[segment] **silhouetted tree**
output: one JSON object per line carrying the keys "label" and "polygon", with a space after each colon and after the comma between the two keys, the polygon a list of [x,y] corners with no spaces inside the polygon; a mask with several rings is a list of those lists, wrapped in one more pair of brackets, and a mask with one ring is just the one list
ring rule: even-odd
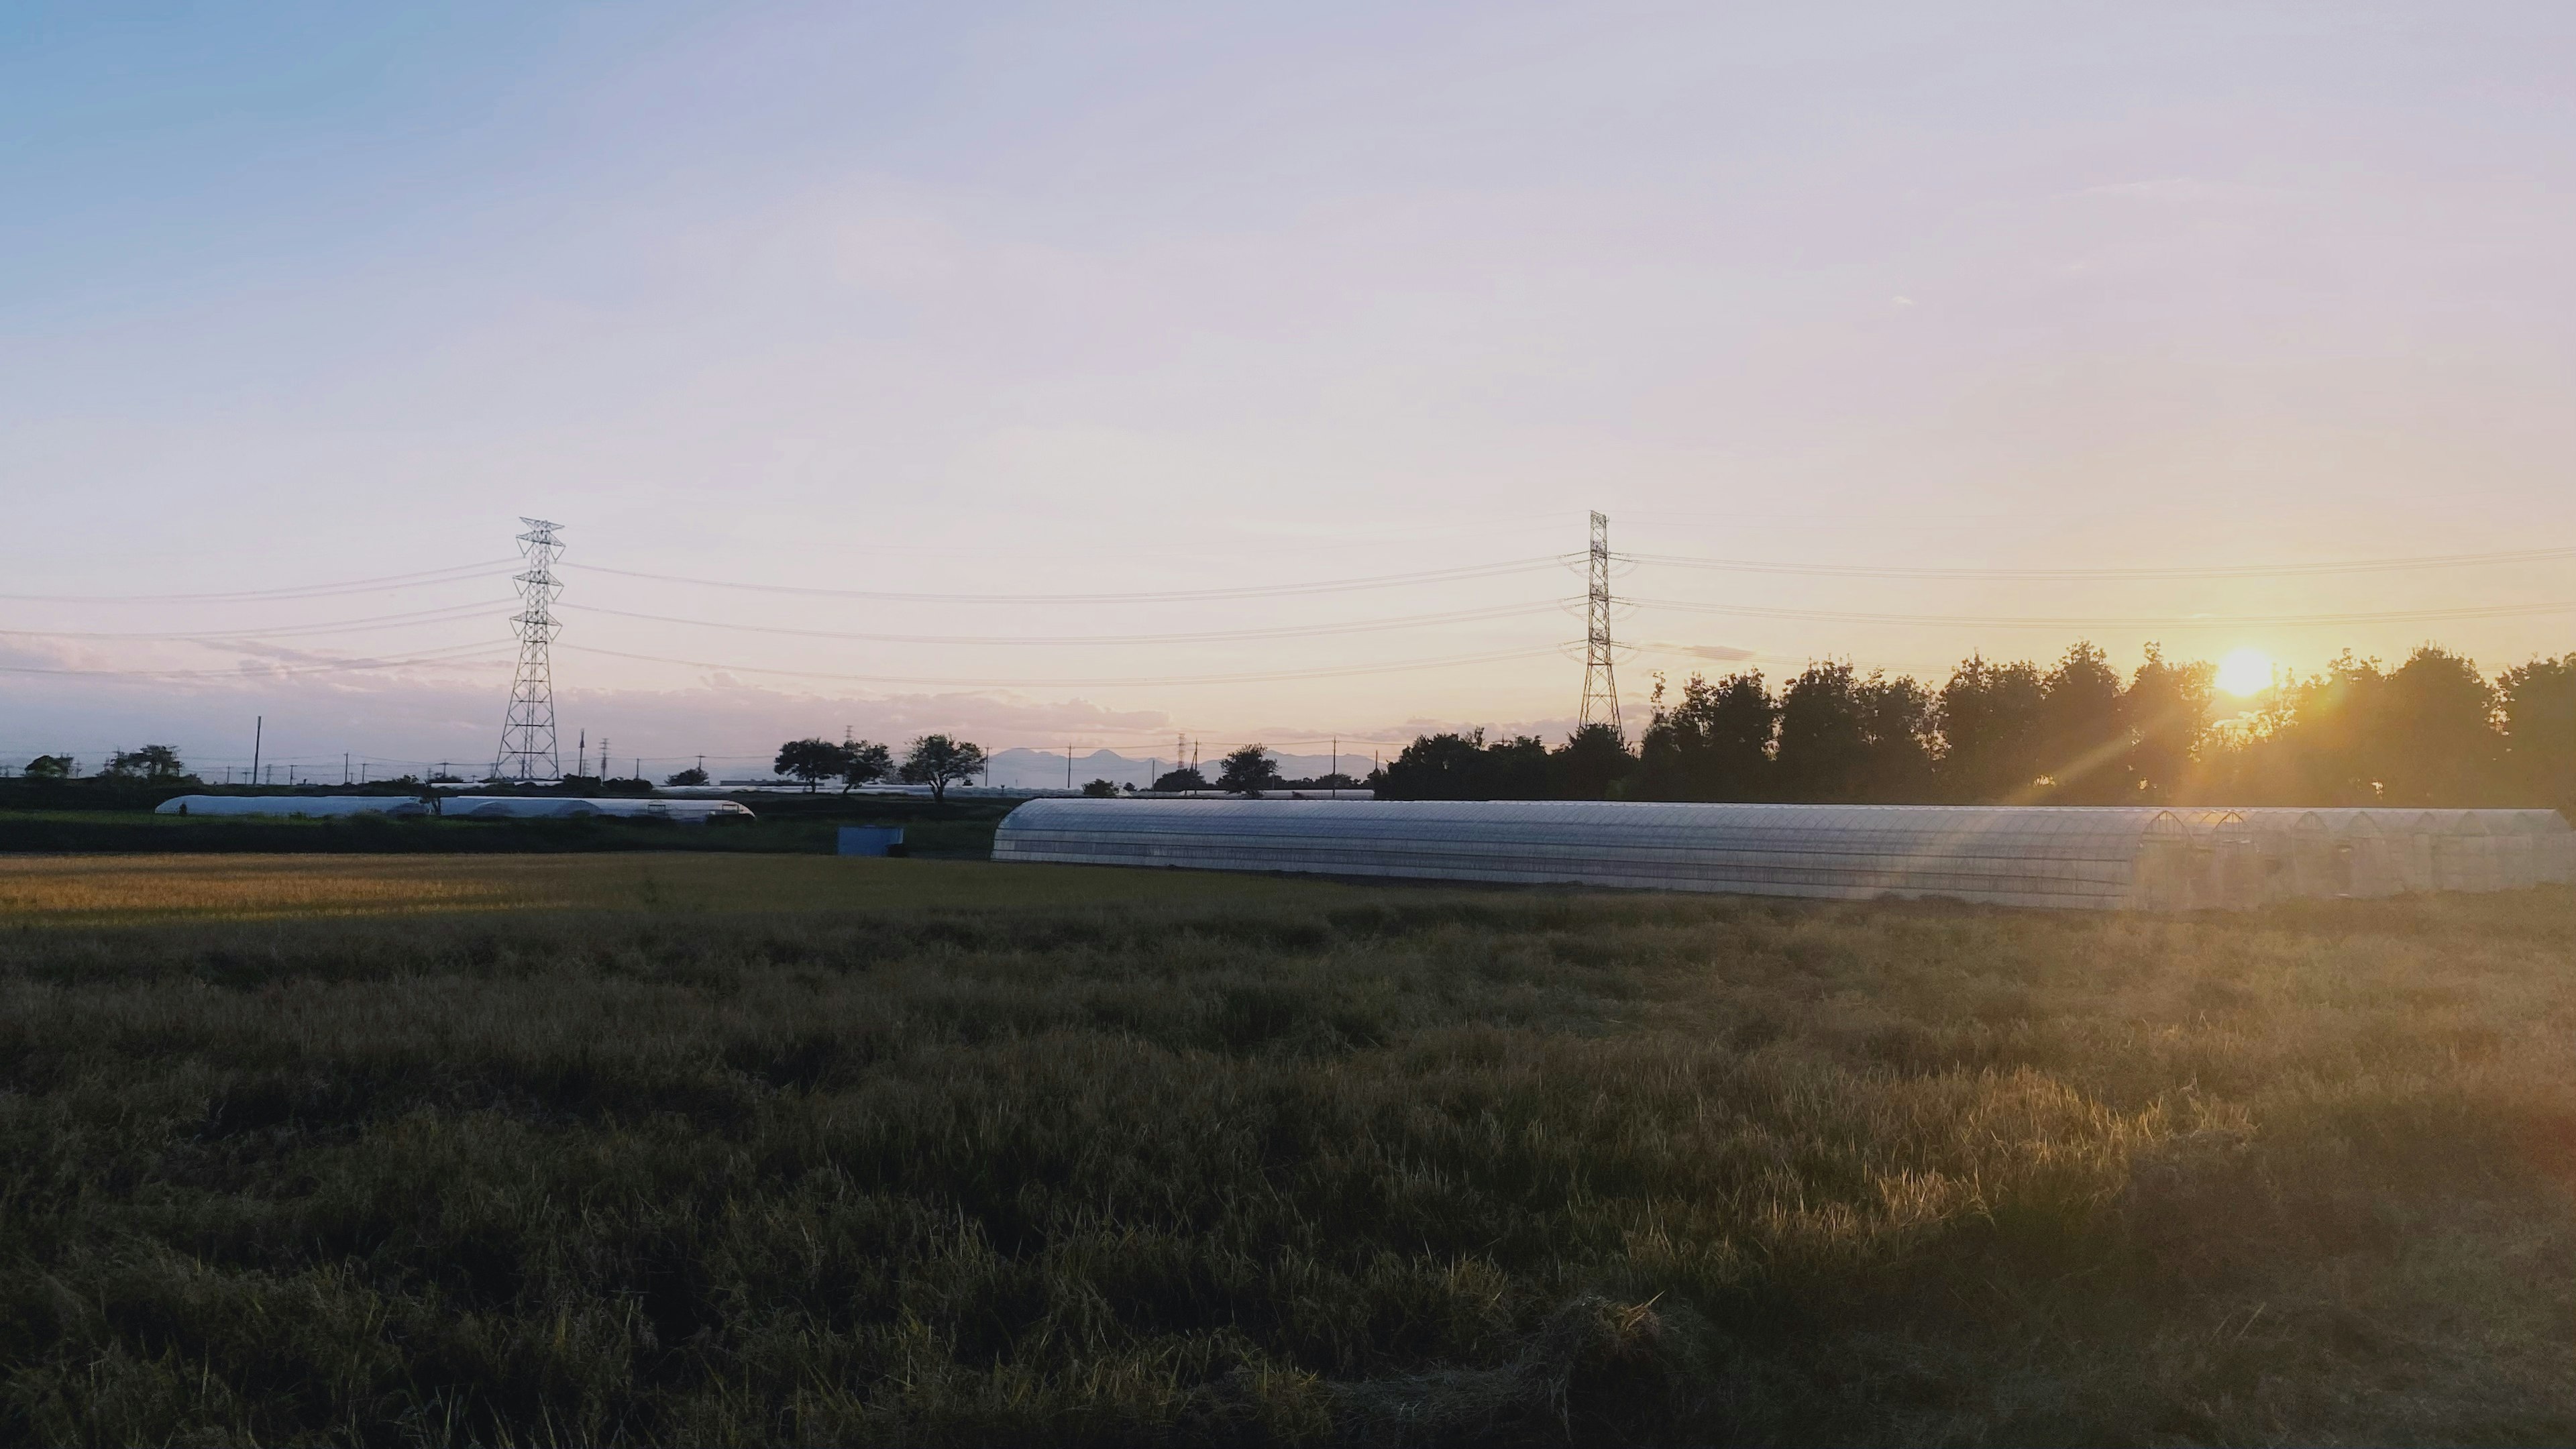
{"label": "silhouetted tree", "polygon": [[1417,737],[1403,752],[1372,775],[1368,783],[1381,798],[1433,800],[1538,799],[1550,796],[1550,760],[1545,744],[1535,737],[1521,736],[1489,745],[1481,728],[1465,734],[1445,733]]}
{"label": "silhouetted tree", "polygon": [[1280,785],[1281,777],[1276,762],[1261,743],[1252,743],[1230,752],[1222,759],[1217,788],[1249,796]]}
{"label": "silhouetted tree", "polygon": [[69,778],[77,769],[77,762],[70,756],[40,755],[33,758],[25,767],[24,774],[27,779],[39,781],[61,781]]}
{"label": "silhouetted tree", "polygon": [[677,787],[703,786],[709,783],[709,775],[703,768],[691,767],[677,772],[667,777],[666,786]]}
{"label": "silhouetted tree", "polygon": [[1556,798],[1597,800],[1611,797],[1636,767],[1636,757],[1630,753],[1619,731],[1605,722],[1580,726],[1560,747],[1548,753],[1546,762],[1549,793]]}
{"label": "silhouetted tree", "polygon": [[2576,811],[2576,652],[2555,659],[2541,658],[2506,672],[2501,678],[2499,692],[2510,781],[2533,803],[2550,805],[2565,811]]}
{"label": "silhouetted tree", "polygon": [[986,768],[986,753],[976,744],[957,741],[943,734],[929,734],[913,740],[900,772],[900,778],[907,783],[931,785],[935,803],[944,803],[945,790],[950,784],[967,782]]}
{"label": "silhouetted tree", "polygon": [[1541,800],[1557,795],[1557,765],[1551,753],[1537,735],[1521,735],[1486,744],[1479,767],[1481,792],[1476,798],[1515,800]]}
{"label": "silhouetted tree", "polygon": [[842,792],[845,796],[855,788],[887,778],[896,771],[888,744],[863,740],[847,741],[841,747],[841,757],[837,774],[843,783]]}
{"label": "silhouetted tree", "polygon": [[175,748],[167,745],[147,744],[133,751],[115,751],[100,772],[100,778],[168,782],[185,777],[185,767]]}
{"label": "silhouetted tree", "polygon": [[1907,675],[1890,678],[1874,670],[1856,688],[1865,747],[1863,776],[1854,799],[1887,803],[1921,803],[1931,799],[1936,788],[1933,779],[1936,703],[1927,688]]}
{"label": "silhouetted tree", "polygon": [[1770,798],[1771,746],[1779,711],[1758,671],[1736,673],[1713,685],[1696,673],[1685,683],[1680,701],[1667,708],[1662,678],[1656,680],[1651,721],[1641,743],[1637,792],[1649,798],[1700,801],[1752,801]]}
{"label": "silhouetted tree", "polygon": [[2051,782],[2047,798],[2056,803],[2095,804],[2121,803],[2129,741],[2120,710],[2121,680],[2099,647],[2078,641],[2046,675],[2038,738],[2040,773]]}
{"label": "silhouetted tree", "polygon": [[2191,774],[2195,753],[2209,728],[2214,667],[2206,662],[2175,664],[2165,661],[2157,644],[2148,643],[2143,661],[2120,700],[2120,721],[2128,743],[2123,799],[2163,802],[2179,799]]}
{"label": "silhouetted tree", "polygon": [[1095,779],[1085,783],[1082,787],[1082,794],[1089,798],[1114,798],[1118,793],[1118,786],[1107,779]]}
{"label": "silhouetted tree", "polygon": [[1864,770],[1866,747],[1853,671],[1847,662],[1811,664],[1784,687],[1779,704],[1779,727],[1775,756],[1775,779],[1781,799],[1804,802],[1850,800]]}
{"label": "silhouetted tree", "polygon": [[1210,788],[1201,771],[1191,767],[1183,767],[1166,773],[1156,779],[1151,788],[1159,792],[1176,792],[1201,791]]}
{"label": "silhouetted tree", "polygon": [[1952,800],[1995,803],[2027,803],[2044,768],[2038,761],[2047,685],[2038,670],[2027,662],[1996,664],[1974,655],[1957,668],[1938,696],[1936,715],[1942,749],[1938,768],[1944,795]]}
{"label": "silhouetted tree", "polygon": [[2380,799],[2395,805],[2486,804],[2496,799],[2505,740],[2497,729],[2498,695],[2469,659],[2425,645],[2387,676],[2380,719],[2373,722],[2370,756],[2376,764]]}
{"label": "silhouetted tree", "polygon": [[807,792],[814,791],[821,780],[838,776],[842,767],[844,751],[841,745],[820,737],[789,741],[780,747],[773,764],[773,773],[791,776],[804,783]]}
{"label": "silhouetted tree", "polygon": [[1861,678],[1847,662],[1813,663],[1782,692],[1774,774],[1783,799],[1819,802],[1901,802],[1923,799],[1930,789],[1930,696],[1911,678],[1890,679],[1877,672]]}

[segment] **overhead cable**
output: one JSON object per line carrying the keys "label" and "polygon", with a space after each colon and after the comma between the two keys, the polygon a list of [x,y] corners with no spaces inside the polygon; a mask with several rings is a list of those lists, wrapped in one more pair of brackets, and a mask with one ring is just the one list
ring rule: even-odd
{"label": "overhead cable", "polygon": [[123,670],[0,665],[0,673],[33,675],[131,679],[256,679],[287,675],[325,674],[440,664],[462,664],[485,662],[471,657],[475,652],[494,652],[494,644],[476,644],[420,653],[401,659],[336,661],[308,664],[281,664],[255,670],[241,669]]}
{"label": "overhead cable", "polygon": [[962,646],[1046,646],[1123,645],[1239,641],[1378,632],[1449,623],[1513,618],[1565,612],[1561,600],[1337,624],[1222,631],[1150,634],[1034,636],[939,635],[845,632],[744,624],[633,612],[590,605],[558,604],[557,609],[658,623],[841,641]]}
{"label": "overhead cable", "polygon": [[2423,622],[2529,616],[2576,611],[2576,601],[2464,607],[2446,609],[2294,615],[2075,616],[2007,616],[1829,611],[1629,598],[1626,602],[1648,609],[1742,617],[1846,623],[2053,628],[2080,627],[2231,628],[2251,626],[2284,627]]}
{"label": "overhead cable", "polygon": [[490,617],[511,604],[482,602],[474,604],[366,618],[337,623],[187,632],[131,631],[73,631],[0,629],[0,637],[72,639],[109,639],[178,642],[258,642],[266,639],[337,634],[401,628]]}
{"label": "overhead cable", "polygon": [[1495,563],[1307,584],[1265,585],[1223,589],[1114,593],[1014,594],[977,593],[955,594],[878,590],[854,590],[754,583],[662,574],[566,561],[562,569],[667,583],[750,592],[873,601],[962,604],[1062,604],[1165,603],[1296,596],[1453,582],[1530,573],[1564,566],[1564,556],[1550,555]]}
{"label": "overhead cable", "polygon": [[1938,580],[2051,580],[2233,578],[2283,577],[2496,565],[2576,559],[2576,546],[2488,553],[2433,555],[2328,562],[2128,568],[2032,569],[1796,563],[1621,552],[1614,557],[1636,564],[1780,575]]}
{"label": "overhead cable", "polygon": [[991,678],[987,679],[853,675],[818,671],[762,667],[619,651],[559,642],[553,647],[572,652],[716,671],[831,680],[850,683],[965,688],[1085,688],[1204,685],[1285,681],[1410,671],[1553,656],[1556,648],[1515,650],[1480,655],[1401,661],[1387,664],[1224,675],[1076,679]]}
{"label": "overhead cable", "polygon": [[202,603],[289,600],[397,590],[473,579],[507,576],[514,561],[497,560],[442,569],[370,579],[252,591],[143,595],[100,595],[0,594],[0,601],[55,603]]}

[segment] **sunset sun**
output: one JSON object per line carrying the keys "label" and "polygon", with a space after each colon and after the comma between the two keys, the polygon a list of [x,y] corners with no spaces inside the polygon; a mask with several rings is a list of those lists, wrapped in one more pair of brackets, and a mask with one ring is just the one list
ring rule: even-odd
{"label": "sunset sun", "polygon": [[2233,650],[2222,659],[2215,680],[2216,687],[2227,694],[2243,697],[2259,693],[2270,687],[2273,681],[2271,658],[2262,651],[2250,647]]}

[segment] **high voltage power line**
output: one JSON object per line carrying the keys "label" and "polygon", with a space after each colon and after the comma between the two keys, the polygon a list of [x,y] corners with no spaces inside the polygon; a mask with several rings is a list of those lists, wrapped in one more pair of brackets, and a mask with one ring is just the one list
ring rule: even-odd
{"label": "high voltage power line", "polygon": [[2499,552],[2279,564],[2063,569],[1969,568],[1925,566],[1797,563],[1622,552],[1614,557],[1629,563],[1773,575],[1967,581],[2086,581],[2102,579],[2165,580],[2283,577],[2416,570],[2576,559],[2576,546]]}
{"label": "high voltage power line", "polygon": [[475,579],[509,577],[509,559],[365,580],[232,592],[122,595],[67,595],[0,593],[0,601],[56,603],[145,603],[282,601],[388,591]]}
{"label": "high voltage power line", "polygon": [[1420,659],[1370,665],[1335,666],[1298,670],[1222,675],[1065,679],[992,678],[986,679],[858,675],[809,670],[751,666],[620,651],[584,645],[564,644],[557,646],[573,652],[731,673],[749,673],[856,683],[971,688],[1067,688],[1160,687],[1280,681],[1355,676],[1562,655],[1556,646],[1443,658]]}
{"label": "high voltage power line", "polygon": [[142,631],[43,631],[0,629],[0,636],[81,639],[120,639],[171,642],[254,640],[377,630],[489,618],[496,609],[508,606],[506,601],[468,604],[403,614],[385,615],[335,623],[178,632]]}
{"label": "high voltage power line", "polygon": [[883,602],[982,604],[1170,603],[1297,596],[1454,582],[1535,572],[1564,566],[1567,556],[1548,555],[1518,560],[1306,584],[1265,585],[1217,589],[1119,593],[1003,594],[991,593],[935,593],[760,584],[653,573],[585,564],[567,564],[569,568],[591,573],[738,591]]}
{"label": "high voltage power line", "polygon": [[[1832,610],[1608,595],[1602,579],[1594,578],[1593,611],[1614,602],[1622,612],[1655,611],[1824,623],[1951,627],[2200,629],[2360,625],[2519,617],[2576,611],[2576,603],[2560,601],[2304,614],[2014,615]],[[949,593],[839,589],[707,579],[573,563],[563,566],[600,575],[752,593],[890,603],[1051,605],[1203,603],[1297,597],[1468,582],[1543,572],[1576,564],[1584,555],[1548,555],[1387,575],[1213,589],[1051,594]],[[2505,565],[2576,558],[2576,547],[2267,565],[2067,570],[1812,564],[1610,552],[1600,544],[1592,556],[1632,565],[1815,577],[1974,581],[2246,579]],[[1371,633],[1538,616],[1568,608],[1575,600],[1547,600],[1325,624],[1192,631],[1021,636],[838,631],[644,613],[594,605],[569,606],[597,614],[658,624],[847,642],[974,647],[1063,647],[1250,642]],[[1212,675],[1042,680],[863,675],[721,663],[577,646],[600,655],[700,668],[853,682],[971,687],[1086,687],[1240,683],[1367,674],[1544,656],[1553,649],[1524,650],[1374,664]],[[0,629],[0,638],[161,641],[250,649],[274,640],[411,628],[483,618],[495,607],[478,603],[324,623],[162,632]],[[248,591],[152,595],[0,595],[0,599],[52,603],[282,603],[501,577],[484,563],[369,579]],[[496,640],[411,652],[399,659],[317,660],[271,666],[270,673],[323,673],[457,662],[500,647]],[[238,671],[215,669],[121,670],[10,665],[0,673],[174,679],[233,677]]]}
{"label": "high voltage power line", "polygon": [[[416,652],[402,658],[312,662],[297,664],[273,664],[260,677],[366,671],[428,664],[480,662],[474,655],[489,655],[497,663],[507,643],[477,642],[430,651]],[[135,679],[245,679],[245,671],[237,667],[164,670],[84,669],[0,664],[0,673]]]}
{"label": "high voltage power line", "polygon": [[594,605],[564,605],[565,610],[676,625],[843,641],[969,646],[1077,646],[1240,641],[1375,632],[1445,623],[1524,617],[1564,611],[1562,600],[1546,601],[1343,623],[1240,630],[1172,633],[1050,636],[938,635],[845,632],[750,624],[640,613]]}
{"label": "high voltage power line", "polygon": [[2576,611],[2576,602],[2560,601],[2415,610],[2290,615],[2059,616],[1944,615],[1813,610],[1629,598],[1627,602],[1641,609],[1819,622],[1936,625],[1940,626],[2072,628],[2089,627],[2224,628],[2252,626],[2283,627],[2381,623],[2400,623],[2529,616]]}

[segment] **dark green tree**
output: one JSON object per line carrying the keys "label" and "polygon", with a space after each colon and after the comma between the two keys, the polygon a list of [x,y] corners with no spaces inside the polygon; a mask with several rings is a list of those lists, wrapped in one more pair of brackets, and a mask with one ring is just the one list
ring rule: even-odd
{"label": "dark green tree", "polygon": [[1518,736],[1489,744],[1481,728],[1464,734],[1444,733],[1417,737],[1404,751],[1371,776],[1368,783],[1380,798],[1435,800],[1543,799],[1551,796],[1550,755],[1543,741],[1533,736]]}
{"label": "dark green tree", "polygon": [[2040,748],[2046,693],[2045,679],[2031,663],[1994,664],[1974,655],[1956,669],[1937,697],[1936,720],[1942,747],[1938,768],[1943,795],[1950,800],[1981,803],[2028,803],[2037,793],[2036,783],[2044,771]]}
{"label": "dark green tree", "polygon": [[944,734],[928,734],[913,741],[900,771],[900,778],[907,783],[931,785],[934,803],[944,803],[945,790],[950,784],[970,781],[987,766],[986,754],[979,745],[955,740]]}
{"label": "dark green tree", "polygon": [[2542,658],[2510,670],[2501,677],[2499,691],[2509,777],[2522,798],[2567,812],[2576,811],[2576,652],[2554,659]]}
{"label": "dark green tree", "polygon": [[135,750],[114,752],[100,772],[100,778],[159,782],[174,782],[185,777],[185,766],[175,748],[167,745],[147,744]]}
{"label": "dark green tree", "polygon": [[1581,726],[1545,758],[1550,795],[1560,799],[1595,800],[1615,797],[1636,767],[1637,761],[1617,729],[1604,722]]}
{"label": "dark green tree", "polygon": [[2130,743],[2121,710],[2122,681],[2099,648],[2087,641],[2074,644],[2046,676],[2039,732],[2040,772],[2050,783],[2046,798],[2057,803],[2098,805],[2123,802],[2123,791],[2130,788],[2125,771]]}
{"label": "dark green tree", "polygon": [[842,744],[838,774],[842,782],[842,793],[846,795],[853,789],[890,777],[896,769],[888,745],[861,739]]}
{"label": "dark green tree", "polygon": [[2128,741],[2123,798],[2162,803],[2179,800],[2191,775],[2196,753],[2211,724],[2213,666],[2205,662],[2177,664],[2166,661],[2156,643],[2146,645],[2145,658],[2120,699],[2120,724]]}
{"label": "dark green tree", "polygon": [[1252,795],[1281,784],[1282,779],[1276,762],[1261,743],[1251,743],[1229,752],[1222,761],[1217,787],[1233,793]]}
{"label": "dark green tree", "polygon": [[69,778],[77,769],[77,762],[70,756],[40,755],[33,758],[25,767],[24,774],[29,780],[48,781],[61,781]]}
{"label": "dark green tree", "polygon": [[1652,718],[1641,744],[1637,792],[1647,798],[1698,801],[1756,801],[1772,798],[1771,750],[1779,712],[1759,671],[1736,672],[1714,685],[1696,673],[1684,684],[1680,701],[1666,706],[1664,680],[1656,678]]}
{"label": "dark green tree", "polygon": [[843,768],[844,749],[837,743],[818,737],[787,742],[778,750],[773,767],[773,773],[790,776],[802,782],[808,792],[814,791],[821,780],[837,777]]}
{"label": "dark green tree", "polygon": [[1082,787],[1082,794],[1088,798],[1115,798],[1118,793],[1118,785],[1104,778],[1087,781]]}
{"label": "dark green tree", "polygon": [[709,775],[703,768],[691,767],[677,772],[668,777],[665,782],[667,786],[676,787],[704,786],[709,783]]}
{"label": "dark green tree", "polygon": [[1782,799],[1818,802],[1901,802],[1922,800],[1930,789],[1930,696],[1911,678],[1890,679],[1878,672],[1860,677],[1847,661],[1813,663],[1783,690],[1774,769]]}
{"label": "dark green tree", "polygon": [[1156,779],[1151,787],[1152,791],[1175,793],[1207,790],[1209,786],[1203,774],[1194,767],[1182,767],[1165,773]]}
{"label": "dark green tree", "polygon": [[2382,707],[2368,754],[2375,764],[2380,799],[2395,805],[2477,806],[2498,801],[2506,740],[2498,728],[2498,694],[2468,658],[2425,645],[2387,676]]}

